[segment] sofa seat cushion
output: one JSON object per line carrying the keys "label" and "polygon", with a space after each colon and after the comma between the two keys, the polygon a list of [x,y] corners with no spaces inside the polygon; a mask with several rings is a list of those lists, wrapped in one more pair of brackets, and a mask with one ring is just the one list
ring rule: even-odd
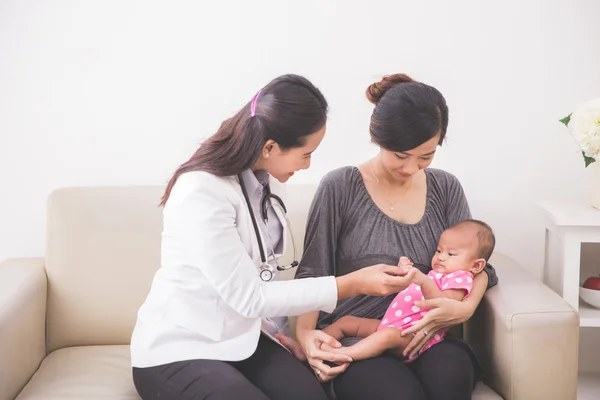
{"label": "sofa seat cushion", "polygon": [[[86,346],[65,348],[54,351],[45,358],[37,371],[16,400],[93,400],[97,399],[124,400],[140,400],[132,381],[129,346],[125,345],[118,346]],[[479,383],[474,391],[473,400],[501,400],[503,399],[482,383]]]}
{"label": "sofa seat cushion", "polygon": [[504,399],[487,386],[480,381],[476,386],[472,396],[472,400],[502,400]]}
{"label": "sofa seat cushion", "polygon": [[122,400],[140,400],[133,384],[131,370],[129,345],[124,345],[86,346],[59,349],[49,354],[43,361],[37,371],[17,398],[17,400],[89,400],[99,399]]}

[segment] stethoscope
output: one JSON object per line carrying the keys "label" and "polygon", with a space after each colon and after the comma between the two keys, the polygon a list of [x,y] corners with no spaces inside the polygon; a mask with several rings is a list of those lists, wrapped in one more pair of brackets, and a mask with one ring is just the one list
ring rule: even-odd
{"label": "stethoscope", "polygon": [[[268,183],[265,187],[265,193],[262,198],[260,204],[261,217],[266,227],[267,235],[269,235],[268,230],[268,211],[270,207],[277,205],[282,209],[284,218],[291,237],[293,249],[293,260],[289,266],[281,266],[275,256],[274,250],[272,246],[270,248],[271,255],[277,266],[277,271],[284,271],[295,267],[299,265],[296,256],[296,248],[293,234],[291,230],[291,225],[287,216],[287,210],[283,201],[279,196],[271,193]],[[239,181],[243,194],[246,203],[250,214],[256,237],[261,257],[261,265],[258,269],[260,279],[266,282],[271,281],[275,275],[275,269],[268,262],[263,247],[260,232],[242,176],[238,174]],[[270,201],[275,199],[276,203]]]}

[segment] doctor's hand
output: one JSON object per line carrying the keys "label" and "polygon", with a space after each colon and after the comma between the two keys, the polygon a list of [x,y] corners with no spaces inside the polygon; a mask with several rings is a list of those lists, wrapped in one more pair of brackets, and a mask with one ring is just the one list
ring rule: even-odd
{"label": "doctor's hand", "polygon": [[[346,370],[353,359],[348,356],[330,352],[327,348],[340,348],[341,344],[333,337],[320,330],[306,330],[299,334],[298,341],[310,365],[320,382],[326,382],[331,380]],[[327,361],[337,365],[332,367],[324,363]]]}
{"label": "doctor's hand", "polygon": [[406,268],[382,264],[378,264],[371,266],[362,268],[349,274],[336,278],[338,281],[338,298],[350,297],[360,294],[378,296],[385,296],[397,293],[407,288],[414,278],[416,272],[416,268]]}

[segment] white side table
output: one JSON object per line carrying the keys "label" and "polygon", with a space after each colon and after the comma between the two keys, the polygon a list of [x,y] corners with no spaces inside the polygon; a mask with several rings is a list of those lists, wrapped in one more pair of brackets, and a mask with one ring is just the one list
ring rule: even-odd
{"label": "white side table", "polygon": [[600,327],[600,310],[589,305],[579,299],[579,289],[582,279],[580,272],[581,247],[582,243],[600,243],[600,211],[590,206],[584,205],[572,205],[544,202],[539,203],[546,217],[545,246],[543,277],[543,282],[564,298],[580,314],[580,327]]}
{"label": "white side table", "polygon": [[[579,313],[581,327],[600,327],[600,309],[595,308],[580,300],[579,295],[579,287],[585,277],[581,277],[580,269],[581,251],[582,243],[600,243],[600,211],[588,205],[570,205],[546,202],[539,202],[545,216],[545,247],[543,277],[543,282],[560,295]],[[600,373],[596,372],[579,372],[578,383],[578,400],[598,400],[600,391]]]}

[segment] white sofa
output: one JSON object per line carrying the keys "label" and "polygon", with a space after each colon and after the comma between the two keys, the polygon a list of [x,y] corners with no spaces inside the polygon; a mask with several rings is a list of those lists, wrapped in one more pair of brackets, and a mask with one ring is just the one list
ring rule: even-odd
{"label": "white sofa", "polygon": [[[161,210],[158,206],[162,187],[61,188],[50,195],[47,210],[47,250],[44,258],[9,259],[0,264],[0,400],[79,400],[108,399],[112,400],[139,399],[132,383],[128,346],[138,307],[145,297],[160,259]],[[477,400],[491,399],[520,400],[575,400],[577,387],[578,315],[556,294],[533,277],[508,257],[496,253],[492,261],[500,276],[500,284],[487,293],[477,313],[465,327],[466,336],[476,350],[486,370],[484,382],[477,385],[473,398]],[[315,187],[289,185],[286,198],[297,244],[302,245],[306,215]]]}

